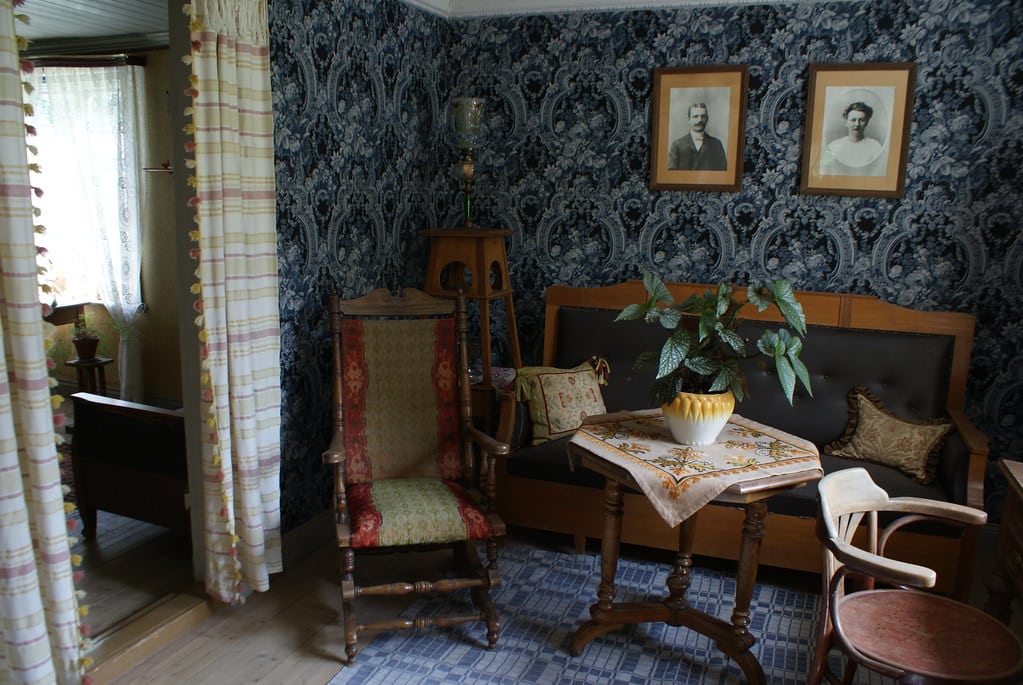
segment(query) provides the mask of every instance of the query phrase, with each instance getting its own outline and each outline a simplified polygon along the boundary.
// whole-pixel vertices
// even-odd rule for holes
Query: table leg
[[[764,500],[746,503],[745,515],[736,584],[735,605],[731,619],[732,631],[738,651],[729,650],[719,641],[718,646],[738,662],[749,683],[765,683],[765,677],[762,667],[750,650],[756,640],[747,629],[750,623],[749,607],[753,593],[759,561],[759,555],[767,511],[767,506]]]
[[[588,642],[601,635],[622,627],[625,623],[605,621],[614,610],[613,603],[615,594],[614,581],[617,569],[622,522],[623,504],[623,490],[621,484],[608,478],[605,485],[605,521],[601,549],[601,578],[597,596],[597,603],[590,607],[591,618],[578,629],[570,645],[570,653],[574,656],[580,655]]]
[[[669,596],[661,602],[641,602],[615,603],[614,581],[618,564],[623,510],[623,493],[621,484],[608,478],[605,487],[605,522],[601,551],[601,580],[598,590],[597,602],[590,607],[590,618],[575,632],[568,651],[578,657],[590,640],[629,624],[642,622],[661,621],[673,626],[685,626],[711,638],[719,649],[737,662],[749,685],[765,685],[764,670],[750,649],[756,640],[749,632],[749,608],[755,583],[761,541],[767,509],[765,501],[747,503],[736,583],[735,607],[730,623],[689,606],[686,595],[691,583],[692,552],[696,529],[696,515],[679,524],[679,549],[672,571],[667,580]]]
[[[665,600],[665,604],[673,613],[682,611],[688,607],[686,595],[692,581],[692,552],[695,541],[697,513],[692,515],[679,525],[679,544],[673,569],[666,582],[669,592],[669,597]]]
[[[105,375],[105,366],[106,365],[102,364],[97,367],[98,379],[97,390],[99,394],[106,395],[107,393],[107,387]]]

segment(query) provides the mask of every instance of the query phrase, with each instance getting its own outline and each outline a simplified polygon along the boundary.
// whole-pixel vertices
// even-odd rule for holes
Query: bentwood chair
[[[350,663],[356,658],[358,636],[361,631],[444,626],[476,621],[485,622],[488,646],[495,647],[501,625],[489,591],[499,585],[498,544],[506,528],[496,512],[495,458],[509,449],[476,428],[472,424],[464,300],[437,299],[415,289],[406,289],[396,296],[380,288],[363,297],[343,302],[333,295],[329,302],[334,367],[332,440],[322,459],[334,467],[336,539],[340,554],[345,650]],[[360,586],[355,582],[356,553],[428,549],[451,547],[459,576]],[[469,590],[473,609],[460,615],[410,619],[399,618],[364,624],[358,621],[356,598],[368,596],[460,591]],[[486,545],[486,567],[481,563],[477,545]]]
[[[935,586],[936,572],[926,567],[885,557],[885,546],[893,532],[908,524],[927,520],[957,526],[981,526],[987,515],[979,509],[937,501],[908,497],[890,498],[862,468],[849,468],[829,474],[818,483],[819,503],[817,534],[823,545],[823,592],[816,647],[809,682],[818,685],[826,678],[829,683],[851,683],[859,665],[905,684],[999,684],[1020,683],[1023,676],[1023,647],[1017,637],[995,618],[971,606],[922,589]],[[828,665],[828,655],[835,647],[846,657],[842,680]],[[882,528],[878,522],[880,512],[888,512],[895,517]]]

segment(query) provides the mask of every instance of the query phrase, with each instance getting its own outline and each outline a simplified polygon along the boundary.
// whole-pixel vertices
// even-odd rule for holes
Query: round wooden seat
[[[947,682],[980,683],[1018,683],[1023,672],[1023,644],[1007,627],[989,615],[971,606],[935,594],[893,589],[856,592],[843,597],[837,609],[842,634],[856,649],[868,656],[914,674]]]

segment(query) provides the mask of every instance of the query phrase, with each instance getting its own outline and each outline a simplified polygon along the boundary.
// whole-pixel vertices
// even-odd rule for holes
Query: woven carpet
[[[668,683],[720,684],[745,683],[740,667],[716,648],[711,640],[690,630],[651,623],[636,624],[592,640],[578,658],[567,653],[572,634],[588,616],[589,606],[594,602],[599,578],[599,555],[559,553],[511,541],[500,553],[503,583],[492,595],[502,617],[503,627],[497,649],[487,650],[483,623],[472,623],[444,629],[392,631],[380,634],[359,653],[353,666],[345,666],[328,684],[380,684],[485,683],[508,685],[515,683],[629,685]],[[815,594],[758,583],[751,604],[751,631],[758,640],[753,648],[771,685],[804,685],[812,653],[819,600]],[[616,601],[656,601],[664,596],[668,564],[622,558],[616,578]],[[696,568],[688,597],[691,605],[728,621],[731,616],[735,586],[734,579],[725,574]],[[462,605],[462,597],[450,595],[425,598],[410,605],[402,615],[409,618],[443,612]],[[860,670],[855,682],[860,685],[890,682]]]

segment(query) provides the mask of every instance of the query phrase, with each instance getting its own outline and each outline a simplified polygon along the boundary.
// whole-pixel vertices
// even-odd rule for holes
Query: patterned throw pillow
[[[551,367],[525,367],[518,369],[516,380],[516,394],[519,400],[528,400],[533,431],[532,445],[536,445],[568,435],[578,428],[586,416],[606,413],[606,411],[599,385],[606,382],[604,375],[594,369],[603,367],[590,362],[585,362],[571,369],[563,369]],[[607,364],[601,361],[605,370]]]
[[[952,428],[952,423],[942,419],[916,420],[900,418],[889,412],[882,402],[866,388],[858,387],[849,392],[849,416],[845,434],[841,439],[824,447],[827,454],[877,463],[896,468],[920,483],[927,484],[934,479],[938,458],[945,438]]]

